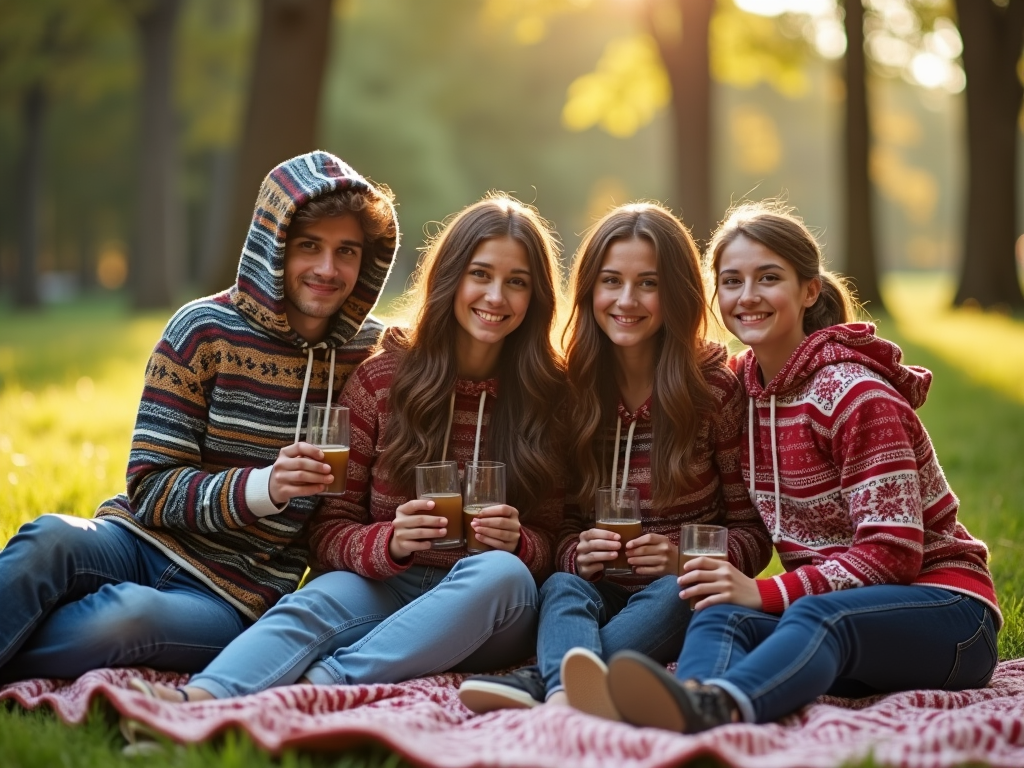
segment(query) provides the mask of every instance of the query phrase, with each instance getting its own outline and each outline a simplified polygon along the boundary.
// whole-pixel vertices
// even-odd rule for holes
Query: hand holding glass
[[[506,467],[504,463],[488,461],[469,461],[465,467],[465,491],[463,513],[463,527],[465,532],[467,552],[475,554],[491,550],[491,546],[479,541],[472,526],[472,521],[477,518],[482,510],[487,507],[505,504],[506,478]]]
[[[457,461],[441,461],[417,465],[415,469],[417,498],[434,502],[433,514],[446,518],[446,536],[432,540],[432,549],[450,549],[460,547],[464,544],[462,517],[463,511],[462,497],[460,492]]]
[[[638,489],[629,485],[624,488],[601,487],[597,489],[595,497],[595,525],[597,529],[613,532],[620,535],[620,549],[616,559],[606,564],[604,570],[605,575],[624,575],[633,573],[627,558],[626,543],[642,536],[642,524],[640,514]]]
[[[706,557],[728,561],[728,529],[722,526],[701,524],[685,524],[681,526],[679,544],[678,575],[682,575],[684,571],[684,565],[691,560],[701,557]],[[690,598],[690,605],[692,609],[701,598]]]

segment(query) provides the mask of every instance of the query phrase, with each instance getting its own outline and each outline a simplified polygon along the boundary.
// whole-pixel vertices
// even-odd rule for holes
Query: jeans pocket
[[[986,686],[994,673],[998,660],[998,653],[995,641],[995,633],[990,611],[985,607],[984,618],[973,635],[965,641],[958,643],[953,667],[943,686],[944,690],[961,690],[979,688]]]
[[[170,562],[154,585],[153,588],[157,590],[161,590],[181,571],[181,567],[177,563]]]

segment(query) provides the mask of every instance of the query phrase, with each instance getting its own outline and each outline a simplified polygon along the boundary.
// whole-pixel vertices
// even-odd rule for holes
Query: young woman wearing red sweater
[[[301,681],[317,684],[388,683],[453,669],[480,671],[510,666],[533,654],[537,616],[537,583],[551,571],[554,537],[561,523],[563,475],[558,423],[565,385],[561,361],[550,342],[560,287],[554,234],[534,209],[504,196],[490,196],[454,216],[428,249],[412,293],[418,313],[409,333],[388,331],[382,351],[359,367],[344,387],[340,403],[350,409],[351,433],[347,488],[344,497],[324,499],[308,530],[314,570],[329,570],[278,603],[181,690],[157,688],[160,697],[180,701],[234,696]],[[506,463],[508,503],[486,507],[471,525],[478,541],[494,549],[468,558],[466,548],[432,549],[431,541],[446,535],[446,519],[433,514],[434,502],[415,498],[415,465],[447,458],[463,464],[478,457]]]
[[[626,652],[611,659],[608,683],[615,704],[628,722],[691,733],[734,721],[771,722],[826,694],[857,696],[919,688],[965,689],[986,686],[997,663],[996,633],[1002,621],[987,564],[987,548],[956,521],[958,502],[945,479],[928,435],[914,410],[923,403],[932,375],[922,368],[901,365],[899,348],[875,336],[872,324],[850,322],[853,304],[842,281],[823,270],[817,243],[801,221],[775,205],[749,204],[735,210],[715,235],[709,250],[721,315],[728,329],[751,349],[735,362],[750,401],[742,469],[750,494],[772,535],[786,574],[757,580],[728,564],[702,558],[689,562],[679,580],[681,599],[698,598],[675,677],[646,656]]]
[[[558,571],[542,586],[537,665],[508,675],[471,678],[459,689],[463,703],[478,713],[501,707],[567,702],[593,714],[616,717],[601,679],[593,686],[585,684],[614,652],[627,648],[641,650],[664,662],[677,657],[692,610],[677,597],[676,575],[680,526],[685,522],[727,525],[729,560],[740,572],[755,576],[767,563],[771,553],[770,539],[742,484],[739,461],[744,398],[739,380],[727,366],[724,347],[705,341],[706,308],[697,249],[683,224],[666,209],[649,203],[618,207],[596,223],[581,247],[572,272],[573,309],[568,330],[567,366],[571,420],[568,430],[575,499],[566,508],[566,524],[557,553]],[[605,576],[604,567],[624,550],[620,535],[594,527],[593,511],[596,488],[609,485],[638,488],[643,534],[624,546],[632,574]]]

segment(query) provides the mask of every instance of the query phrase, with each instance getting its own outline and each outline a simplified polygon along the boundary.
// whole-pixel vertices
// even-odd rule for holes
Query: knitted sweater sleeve
[[[712,425],[713,459],[718,471],[721,496],[725,511],[724,525],[729,529],[728,538],[729,561],[747,576],[754,577],[766,567],[772,556],[771,539],[763,521],[753,504],[743,480],[740,457],[743,421],[746,415],[746,400],[739,379],[728,370],[719,370],[711,381],[719,397],[719,411]]]
[[[235,467],[220,471],[205,470],[201,446],[207,430],[209,410],[205,388],[197,367],[171,343],[166,332],[152,353],[146,368],[144,388],[135,426],[127,473],[127,491],[132,513],[139,522],[148,528],[164,528],[206,533],[236,529],[256,523],[260,518],[249,507],[245,499],[245,485],[252,468]],[[179,348],[198,343],[187,336]]]
[[[369,371],[370,365],[363,365],[351,376],[342,393],[340,403],[350,409],[350,451],[346,492],[342,497],[325,497],[309,527],[310,549],[319,568],[325,570],[348,570],[373,579],[386,579],[407,569],[413,563],[411,558],[404,564],[393,561],[388,547],[393,531],[392,521],[374,520],[371,510],[372,469],[380,447],[379,442],[383,438],[381,424],[387,408],[387,388],[375,386]]]
[[[877,584],[910,584],[918,575],[923,559],[923,523],[922,496],[914,438],[923,428],[910,405],[898,393],[878,382],[861,382],[837,402],[833,432],[823,447],[839,471],[843,510],[819,509],[820,518],[806,523],[828,525],[829,516],[845,512],[854,531],[852,546],[825,556],[821,561],[769,579],[757,580],[765,612],[780,612],[802,596]]]

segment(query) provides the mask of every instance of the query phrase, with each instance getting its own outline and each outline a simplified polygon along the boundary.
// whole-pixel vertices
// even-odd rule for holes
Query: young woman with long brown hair
[[[456,214],[429,246],[413,291],[417,314],[410,332],[388,331],[381,352],[358,368],[345,387],[340,402],[350,409],[352,430],[347,490],[341,499],[325,499],[309,530],[312,553],[319,570],[332,569],[281,601],[182,690],[158,689],[160,697],[183,700],[240,695],[301,680],[318,684],[392,682],[451,669],[483,670],[512,665],[532,653],[537,615],[537,583],[552,569],[553,539],[561,518],[563,479],[559,424],[565,386],[561,360],[551,344],[559,287],[556,243],[548,225],[531,206],[494,194]],[[464,464],[476,455],[507,465],[508,503],[486,507],[472,524],[477,540],[493,549],[468,558],[466,548],[432,549],[431,541],[446,535],[445,518],[433,514],[435,502],[415,498],[415,465],[446,458]]]
[[[986,686],[998,662],[997,631],[1002,621],[984,546],[957,521],[958,501],[946,481],[927,433],[914,410],[923,404],[932,378],[927,369],[902,365],[898,346],[875,336],[874,325],[853,322],[855,304],[842,279],[824,269],[820,246],[802,221],[783,206],[770,202],[745,204],[732,211],[711,241],[709,262],[716,280],[717,301],[726,327],[749,348],[736,362],[750,403],[741,469],[787,572],[757,580],[727,564],[701,557],[689,562],[679,579],[683,597],[700,600],[673,677],[662,662],[627,650],[612,658],[608,678],[614,703],[630,723],[692,733],[734,722],[765,723],[782,717],[824,695],[863,696],[913,689],[961,690]]]
[[[631,204],[614,209],[594,226],[581,246],[572,272],[572,312],[567,333],[567,367],[571,421],[567,429],[575,502],[566,509],[566,523],[557,553],[559,570],[542,586],[537,665],[509,675],[473,678],[462,685],[462,702],[476,711],[562,701],[595,714],[616,718],[603,685],[604,658],[629,647],[668,661],[678,654],[691,613],[676,584],[679,530],[682,523],[708,523],[727,526],[729,561],[752,576],[768,564],[770,540],[743,487],[739,469],[739,440],[744,404],[738,379],[726,366],[725,348],[706,340],[707,310],[697,250],[685,226],[666,209],[654,204]],[[595,489],[606,485],[638,488],[644,534],[624,546],[633,573],[625,576],[604,576],[605,565],[619,556],[621,536],[593,527]]]

